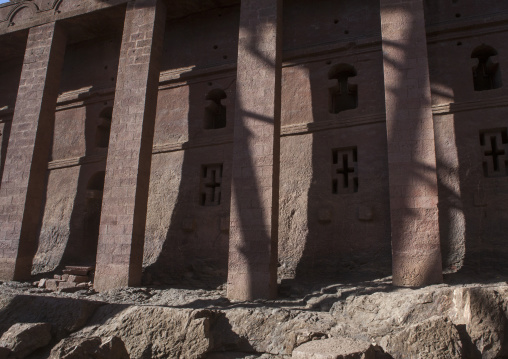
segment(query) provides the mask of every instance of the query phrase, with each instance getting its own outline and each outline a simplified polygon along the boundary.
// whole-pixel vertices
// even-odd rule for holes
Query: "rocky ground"
[[[281,296],[278,300],[247,303],[233,303],[226,299],[223,286],[213,290],[149,287],[135,288],[99,293],[84,289],[73,293],[51,292],[28,283],[5,282],[0,285],[0,358],[263,358],[473,358],[508,358],[508,277],[485,273],[465,273],[446,276],[446,284],[417,289],[391,287],[390,278],[344,283],[299,284],[288,282],[281,285]]]

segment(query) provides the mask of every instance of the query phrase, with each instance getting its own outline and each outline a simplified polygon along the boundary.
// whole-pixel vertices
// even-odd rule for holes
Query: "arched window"
[[[98,125],[96,130],[95,143],[96,147],[101,148],[108,148],[109,144],[110,131],[111,127],[112,114],[113,110],[111,107],[107,107],[100,113]]]
[[[494,63],[492,58],[498,54],[496,50],[492,47],[484,44],[475,49],[472,53],[471,58],[478,60],[478,64],[473,67],[474,91],[483,91],[495,89],[502,87],[501,71],[498,63]]]
[[[336,86],[329,88],[329,112],[333,114],[338,114],[339,112],[357,108],[358,106],[358,86],[354,84],[349,84],[349,78],[357,76],[357,71],[353,66],[346,64],[339,64],[334,66],[333,66],[329,72],[328,77],[331,80],[337,80],[338,84]]]
[[[205,118],[204,129],[218,129],[226,127],[226,107],[222,104],[222,100],[227,98],[226,92],[221,89],[214,89],[207,94],[206,98],[209,102],[209,105],[205,109]]]

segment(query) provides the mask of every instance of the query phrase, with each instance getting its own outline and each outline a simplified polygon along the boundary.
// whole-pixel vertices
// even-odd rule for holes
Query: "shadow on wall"
[[[160,255],[147,271],[161,273],[171,279],[185,275],[196,281],[203,280],[215,284],[224,282],[227,274],[227,234],[221,227],[221,218],[229,218],[229,184],[232,174],[231,159],[226,157],[232,152],[232,145],[222,145],[212,150],[193,148],[184,151],[175,207],[168,222],[168,228]],[[328,173],[333,164],[343,168],[335,168],[345,181],[334,184],[347,189],[352,186],[355,194],[354,177],[348,183],[350,163],[357,162],[359,183],[356,189],[361,193],[365,188],[361,178],[364,158],[363,142],[354,143],[347,139],[349,131],[338,129],[336,137],[317,132],[312,135],[312,184],[308,191],[307,220],[309,226],[303,254],[297,268],[297,278],[304,278],[306,273],[322,274],[328,271],[332,277],[349,270],[355,271],[368,260],[368,266],[385,266],[389,253],[389,237],[375,250],[362,252],[357,259],[347,260],[353,252],[351,248],[360,241],[369,244],[368,233],[354,233],[355,229],[348,225],[352,216],[355,221],[357,200],[344,199],[355,195],[342,192],[330,197],[337,190],[332,181],[324,181],[320,173]],[[502,202],[508,195],[499,178],[492,180],[495,185],[486,185],[481,174],[477,174],[475,183],[471,182],[469,173],[464,168],[459,171],[460,192],[445,177],[449,167],[448,159],[440,156],[438,150],[437,163],[440,198],[440,228],[442,235],[441,246],[445,267],[460,266],[464,252],[467,262],[474,259],[474,247],[481,247],[485,236],[494,238],[490,248],[492,257],[501,258],[505,218]],[[79,174],[78,189],[71,217],[71,232],[61,264],[70,260],[86,264],[96,249],[96,230],[93,224],[98,220],[94,215],[100,207],[98,199],[101,186],[90,180],[93,174],[83,165]],[[216,87],[204,84],[189,86],[189,112],[186,120],[189,145],[216,134],[231,135],[233,118],[228,111],[225,128],[205,130],[206,106],[219,113],[224,100],[223,95],[212,94]],[[454,127],[459,166],[468,163],[472,154],[466,150],[475,141],[479,147],[495,143],[505,145],[505,135],[502,128],[507,126],[501,121],[491,120],[481,125]],[[204,178],[208,178],[207,167],[222,165],[222,190],[218,208],[203,206],[200,187]],[[313,69],[309,67],[313,115],[317,122],[321,117],[317,104],[322,102],[322,84],[313,73]],[[316,218],[322,208],[330,206],[343,215],[341,224],[324,226]],[[421,183],[429,182],[424,173],[437,170],[422,160],[413,167],[406,178],[414,178]],[[236,117],[270,123],[273,119],[246,112],[242,109],[243,98],[237,98]],[[252,54],[269,66],[273,65],[260,51],[255,29],[251,29],[251,41],[249,48]],[[262,189],[255,185],[250,194],[253,208],[261,208]],[[261,239],[268,242],[269,232],[254,236],[247,231],[244,235],[247,242]],[[224,81],[217,88],[224,91],[231,104],[234,93]],[[407,67],[403,60],[386,57],[385,61],[397,68]],[[465,242],[459,238],[450,239],[457,230],[456,225],[465,227]],[[389,130],[399,134],[408,127],[400,120]],[[238,213],[241,224],[249,222],[250,215],[240,209]],[[348,83],[338,74],[327,75],[338,82],[341,88]],[[466,206],[461,194],[474,194],[474,202]],[[398,98],[403,98],[404,87],[388,89]],[[410,138],[419,138],[418,128],[410,128],[406,135]],[[491,207],[486,206],[483,197],[487,186],[489,200],[496,203]],[[235,130],[241,133],[250,131],[239,121]],[[343,104],[339,101],[329,109],[335,113]],[[385,178],[377,184],[378,188],[389,188]],[[455,124],[461,123],[462,114],[455,114]],[[346,106],[350,111],[354,107],[348,97]],[[106,127],[103,123],[98,126],[106,137]],[[244,167],[253,168],[253,161],[246,161]],[[211,235],[205,232],[208,225],[214,227]],[[374,271],[373,276],[381,276],[384,269]],[[418,153],[415,144],[407,153]],[[492,70],[491,64],[484,60],[484,67]],[[398,43],[385,44],[398,50]],[[82,223],[83,215],[88,216],[88,224]],[[171,154],[157,154],[156,156],[171,158]],[[409,188],[410,182],[405,182],[400,187]],[[403,192],[400,198],[408,198],[410,194]],[[233,193],[233,198],[240,198],[240,193]],[[385,192],[382,202],[389,201]],[[333,202],[342,202],[340,208]],[[354,75],[349,68],[348,77]],[[392,228],[396,232],[404,228]],[[355,91],[362,91],[361,85]]]
[[[106,163],[107,147],[99,147],[96,142],[101,140],[100,136],[101,126],[106,121],[111,118],[111,107],[107,107],[101,110],[102,104],[88,106],[84,108],[84,123],[83,132],[87,156],[97,156],[100,160],[76,167],[49,170],[46,181],[45,202],[45,211],[39,231],[39,246],[34,261],[33,273],[42,273],[60,269],[67,265],[95,265],[104,182]]]
[[[151,174],[144,258],[146,270],[145,282],[180,284],[197,287],[214,288],[226,282],[229,243],[228,238],[230,202],[233,123],[235,115],[235,70],[220,75],[203,73],[203,69],[214,65],[233,66],[236,56],[238,39],[234,37],[220,37],[221,33],[230,29],[238,29],[238,7],[224,9],[216,9],[186,18],[187,22],[175,21],[168,23],[165,38],[163,70],[193,68],[184,74],[188,84],[160,91],[154,142],[155,146],[170,144],[181,146],[181,150],[171,151],[154,154]],[[175,55],[172,49],[184,39],[188,42],[189,51]],[[212,36],[214,26],[218,32]],[[199,50],[201,55],[196,57]]]
[[[507,95],[503,85],[503,59],[498,54],[507,53],[502,34],[486,34],[478,37],[430,43],[429,52],[433,101],[434,105],[450,105],[448,110],[443,106],[435,107],[434,120],[439,188],[439,209],[443,266],[446,271],[458,272],[458,278],[466,278],[473,271],[479,274],[506,272],[506,259],[508,248],[506,244],[508,187],[506,183],[506,154],[508,150],[505,132],[508,124],[506,120],[506,108],[489,105]],[[446,5],[428,3],[427,6],[445,7],[439,11],[432,9],[440,16],[446,16]],[[471,3],[463,11],[475,9]],[[501,7],[507,4],[495,3]],[[496,11],[491,7],[486,7],[491,11]],[[441,18],[433,18],[437,23]]]
[[[506,94],[502,87],[502,59],[498,59],[498,50],[505,50],[498,35],[484,35],[480,38],[455,40],[441,43],[430,43],[429,50],[433,105],[451,105],[447,111],[435,107],[434,123],[439,191],[439,218],[444,272],[458,272],[457,278],[466,278],[472,269],[477,273],[488,273],[506,271],[507,246],[506,248],[507,214],[506,207],[508,192],[504,162],[507,149],[504,131],[507,125],[505,108],[481,108],[490,101]],[[465,103],[478,105],[477,109],[473,106],[465,108]],[[496,47],[492,47],[490,41],[496,42]],[[443,46],[448,46],[444,53]]]
[[[358,55],[354,47],[319,61],[313,61],[286,72],[288,77],[305,77],[306,80],[284,79],[286,95],[286,111],[284,121],[290,121],[297,116],[300,123],[309,122],[309,134],[283,138],[284,144],[283,153],[287,161],[293,161],[293,157],[309,156],[310,160],[291,162],[293,168],[284,167],[283,181],[281,180],[282,195],[291,198],[290,203],[284,203],[282,210],[284,228],[283,251],[279,251],[284,261],[280,270],[283,278],[312,283],[342,281],[346,282],[381,278],[390,274],[391,255],[386,130],[384,122],[361,124],[361,119],[381,115],[384,110],[384,96],[377,95],[383,92],[382,73],[382,58],[380,54]],[[291,113],[289,107],[299,105],[293,98],[310,97],[301,112],[306,112],[304,116]],[[367,8],[365,17],[369,19],[372,12],[378,17],[379,9]],[[337,42],[353,41],[350,35],[338,35]],[[365,31],[379,33],[377,22],[371,27],[367,27]],[[295,232],[296,221],[304,223],[304,227]],[[309,88],[304,91],[292,89],[299,86]],[[311,167],[309,175],[307,169],[299,169],[302,165]],[[352,2],[346,2],[339,6],[351,6]],[[295,197],[295,187],[302,191]],[[301,212],[307,219],[299,219]],[[285,252],[299,252],[289,256]],[[294,173],[289,178],[287,171]],[[343,22],[342,17],[335,22]],[[294,237],[302,238],[296,242]]]
[[[467,112],[461,111],[461,105],[452,103],[451,108],[457,153],[458,184],[461,197],[457,202],[462,209],[465,224],[464,239],[465,254],[464,263],[465,269],[478,268],[507,271],[508,246],[506,244],[506,234],[508,230],[508,185],[506,181],[508,174],[508,125],[505,108],[486,109]],[[470,93],[486,101],[507,94],[502,88],[502,82],[496,50],[490,46],[482,45],[473,50],[471,57],[475,64],[468,75]]]
[[[248,152],[242,159],[242,168],[250,170],[254,168],[253,154],[254,146],[254,136],[245,125],[248,122],[266,122],[273,123],[274,119],[245,111],[243,107],[244,98],[234,98],[233,81],[210,81],[211,87],[206,84],[190,84],[189,89],[189,113],[186,120],[189,147],[184,154],[176,205],[169,222],[169,229],[160,255],[154,264],[147,269],[155,277],[157,272],[164,273],[169,277],[186,276],[186,283],[193,284],[200,280],[206,280],[210,283],[221,284],[226,281],[229,242],[226,233],[219,233],[216,240],[221,214],[229,224],[229,214],[230,196],[228,190],[232,175],[231,158],[234,149],[231,144],[214,148],[209,147],[204,149],[192,148],[192,144],[208,137],[213,137],[219,134],[232,135],[234,118],[241,119],[235,123],[235,132],[241,136],[248,148]],[[245,210],[240,203],[234,202],[239,229],[248,228],[254,218],[262,218],[261,189],[257,183],[253,183],[248,194],[241,191],[231,194],[235,201],[249,201],[252,208]],[[220,87],[226,94],[230,105],[235,101],[234,112],[226,108],[228,116],[225,128],[203,129],[206,116],[206,105],[217,105],[220,99],[212,98],[215,83],[227,83]],[[267,65],[273,67],[272,59],[265,58],[260,48],[257,28],[242,29],[250,40],[247,46],[250,52]],[[255,232],[247,230],[242,234],[244,243],[262,242],[269,243],[271,233],[265,233],[270,224],[263,223],[263,230]],[[202,187],[201,195],[196,195],[196,189],[206,181],[205,187],[214,185],[211,181],[217,182],[219,170],[223,172],[220,204],[218,198],[211,199],[212,192]],[[248,261],[251,255],[246,248],[243,257]],[[201,267],[216,267],[208,271],[210,275]],[[250,283],[246,286],[253,288],[256,283]],[[207,225],[211,226],[206,234]],[[252,266],[249,261],[245,266]],[[208,173],[216,173],[209,177]],[[243,153],[242,149],[235,149]],[[210,223],[210,216],[214,217]],[[200,181],[194,180],[201,177]],[[152,187],[151,194],[155,191]]]
[[[227,93],[227,98],[234,98],[234,87],[231,79],[223,80],[205,82],[193,83],[181,91],[162,91],[159,95],[159,99],[168,105],[177,107],[181,96],[188,92],[188,105],[182,113],[170,115],[168,119],[182,122],[183,131],[188,135],[182,151],[155,154],[152,167],[150,184],[149,209],[145,239],[145,266],[153,281],[164,283],[183,283],[194,286],[202,286],[214,288],[225,282],[227,274],[228,236],[227,229],[230,223],[222,223],[229,219],[230,195],[231,159],[232,147],[230,143],[222,144],[219,139],[232,134],[233,124],[231,101],[225,106],[226,122],[224,127],[204,129],[207,116],[207,90],[218,86]],[[219,140],[217,145],[203,147],[196,144],[215,139]],[[174,201],[174,205],[163,202]],[[160,213],[161,209],[170,213]],[[228,88],[227,82],[233,88]],[[164,238],[159,237],[164,232]]]
[[[296,280],[349,280],[381,278],[389,274],[391,263],[388,185],[388,175],[386,165],[386,132],[384,124],[370,124],[362,126],[340,128],[335,130],[317,131],[311,133],[312,141],[312,176],[307,195],[307,232],[304,249],[296,269]],[[325,80],[329,68],[336,69],[333,63],[319,68],[312,64],[307,67],[310,83],[310,92],[312,100],[312,116],[315,122],[323,122],[333,117],[332,121],[344,121],[344,116],[350,115],[358,98],[353,98],[356,91],[363,92],[359,97],[364,99],[368,90],[362,83],[351,90],[346,90],[347,81],[339,82],[345,95],[335,100],[335,87],[330,87],[330,94],[327,90],[333,83]],[[334,104],[328,111],[322,111],[329,96],[329,103]]]

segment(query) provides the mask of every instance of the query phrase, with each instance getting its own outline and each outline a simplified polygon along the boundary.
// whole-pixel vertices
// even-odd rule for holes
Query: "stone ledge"
[[[48,170],[60,169],[63,168],[72,167],[85,164],[99,162],[107,159],[107,154],[102,154],[98,155],[94,155],[71,158],[55,160],[48,163]]]
[[[343,118],[344,119],[339,118],[332,120],[325,121],[282,126],[281,137],[305,134],[332,129],[351,127],[379,123],[385,123],[385,115],[381,113],[380,114],[376,114],[353,117]]]
[[[477,110],[491,108],[508,107],[508,96],[500,96],[500,97],[485,99],[474,101],[463,102],[457,103],[449,103],[432,106],[433,115],[438,116],[467,111]]]

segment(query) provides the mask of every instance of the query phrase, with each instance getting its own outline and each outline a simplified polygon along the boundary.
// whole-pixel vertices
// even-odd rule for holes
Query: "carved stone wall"
[[[279,238],[279,278],[318,278],[364,272],[372,276],[390,275],[391,249],[389,170],[382,43],[379,1],[368,0],[322,1],[297,0],[284,2],[283,20],[280,211]],[[238,1],[174,1],[169,1],[159,86],[144,246],[144,268],[157,281],[185,278],[193,284],[199,280],[225,282],[227,274],[233,148],[240,7]],[[501,262],[508,249],[504,236],[508,229],[508,185],[505,178],[485,171],[486,160],[494,161],[491,137],[496,137],[497,161],[504,161],[503,133],[508,127],[508,85],[486,91],[475,91],[473,69],[479,61],[471,55],[482,43],[497,50],[491,61],[499,66],[502,84],[508,84],[508,45],[505,40],[508,29],[508,5],[501,1],[462,0],[458,2],[424,2],[437,171],[439,223],[443,268],[455,271],[486,256],[488,262]],[[57,19],[69,35],[55,117],[54,133],[44,191],[44,210],[39,221],[39,244],[33,265],[33,273],[47,272],[65,264],[94,264],[95,247],[86,238],[88,182],[98,172],[105,171],[108,148],[96,146],[96,137],[103,120],[102,112],[113,107],[126,1],[25,0],[0,5],[0,157],[4,163],[29,28]],[[221,200],[213,206],[201,205],[203,167],[222,165]],[[222,90],[226,97],[219,102],[225,107],[225,127],[205,126],[210,92]],[[330,112],[330,88],[348,98],[357,96],[357,106]],[[340,191],[333,186],[344,169],[343,154],[347,156],[352,187]],[[339,79],[329,74],[335,68],[354,68],[356,75],[348,78],[350,86],[338,86]]]

